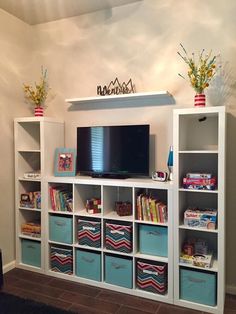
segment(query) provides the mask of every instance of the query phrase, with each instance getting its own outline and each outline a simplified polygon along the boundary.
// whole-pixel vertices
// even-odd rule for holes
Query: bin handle
[[[90,258],[82,257],[82,260],[86,261],[84,262],[93,263],[94,262],[94,258]]]
[[[161,233],[157,231],[148,231],[147,234],[158,236],[161,236]]]
[[[125,265],[122,265],[112,262],[111,265],[113,268],[118,269],[126,268]]]
[[[30,249],[34,249],[36,248],[32,245],[31,245],[26,246]]]
[[[57,221],[55,221],[55,224],[58,226],[65,226],[67,224],[65,222]]]
[[[206,281],[207,280],[195,278],[191,276],[188,276],[188,280],[192,282],[199,283],[205,283]]]

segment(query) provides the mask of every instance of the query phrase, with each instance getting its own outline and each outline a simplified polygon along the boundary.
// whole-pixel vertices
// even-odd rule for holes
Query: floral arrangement
[[[181,58],[185,61],[189,68],[188,72],[188,76],[191,85],[198,94],[202,94],[204,91],[204,89],[208,87],[210,82],[215,74],[217,70],[217,67],[216,62],[217,56],[210,56],[212,55],[212,51],[211,50],[209,54],[206,54],[204,48],[202,51],[199,55],[196,61],[195,59],[195,55],[193,52],[191,57],[189,57],[186,50],[182,44],[180,44],[181,47],[184,53],[184,55],[183,55],[179,52],[177,52]],[[180,74],[178,75],[185,79],[185,77]]]
[[[27,100],[29,102],[35,106],[36,107],[43,107],[45,106],[45,102],[48,95],[49,89],[50,89],[48,84],[47,77],[47,69],[44,70],[42,66],[41,71],[41,73],[40,82],[35,84],[34,86],[23,84],[24,94],[25,92],[25,97]]]

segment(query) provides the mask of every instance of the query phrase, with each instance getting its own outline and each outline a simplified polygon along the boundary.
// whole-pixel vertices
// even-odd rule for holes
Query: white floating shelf
[[[88,109],[97,109],[113,107],[132,107],[139,106],[170,105],[175,104],[174,99],[172,95],[167,91],[158,91],[160,92],[155,92],[135,93],[116,95],[79,98],[65,99],[66,102],[72,105],[70,108],[72,110],[81,109],[85,110]]]

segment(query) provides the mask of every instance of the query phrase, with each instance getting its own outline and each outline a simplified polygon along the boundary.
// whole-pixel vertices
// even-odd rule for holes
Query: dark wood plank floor
[[[126,314],[192,314],[204,314],[202,312],[152,301],[147,299],[130,296],[126,294],[111,291],[87,285],[80,284],[43,275],[32,272],[19,269],[14,269],[4,275],[4,284],[3,291],[22,297],[32,299],[41,302],[64,309],[71,310],[83,314],[103,314],[107,313]],[[228,295],[226,297],[225,309],[224,314],[236,314],[236,296]]]

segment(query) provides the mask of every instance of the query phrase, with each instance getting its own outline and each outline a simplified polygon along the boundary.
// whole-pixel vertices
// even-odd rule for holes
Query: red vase
[[[38,117],[42,117],[44,113],[43,108],[41,107],[35,107],[34,112],[35,112],[35,116]]]
[[[197,107],[205,107],[206,105],[206,99],[205,94],[196,94],[194,98],[194,106]]]

